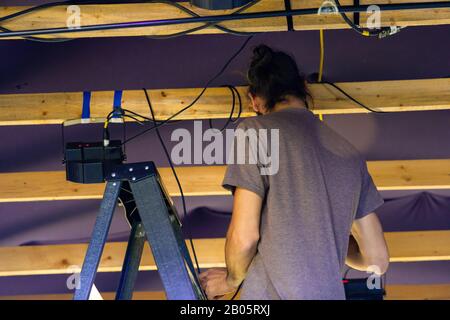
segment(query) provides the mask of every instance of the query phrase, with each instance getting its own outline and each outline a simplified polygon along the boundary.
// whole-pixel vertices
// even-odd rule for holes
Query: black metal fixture
[[[253,0],[191,0],[192,5],[205,9],[212,10],[221,10],[232,9],[243,6],[251,2]]]

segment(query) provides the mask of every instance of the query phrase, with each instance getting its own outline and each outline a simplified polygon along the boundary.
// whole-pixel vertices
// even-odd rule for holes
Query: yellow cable
[[[321,82],[322,82],[323,69],[324,61],[324,33],[323,29],[320,29],[320,59],[319,70],[318,81]]]
[[[318,82],[322,82],[323,71],[324,61],[324,33],[323,29],[320,29],[320,62],[319,67]],[[320,121],[323,121],[323,114],[320,113],[319,116]]]

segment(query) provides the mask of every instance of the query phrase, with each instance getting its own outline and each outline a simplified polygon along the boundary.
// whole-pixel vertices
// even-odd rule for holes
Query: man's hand
[[[248,269],[256,253],[259,239],[259,230],[261,209],[263,200],[259,195],[251,191],[237,187],[234,193],[233,213],[227,235],[225,247],[225,259],[227,268],[212,268],[200,274],[200,282],[205,292],[209,299],[223,299],[236,292],[239,286],[245,278]]]
[[[233,293],[237,290],[237,286],[231,284],[228,278],[228,273],[226,268],[213,268],[201,273],[199,277],[202,286],[209,300],[214,300],[219,299],[228,294]]]

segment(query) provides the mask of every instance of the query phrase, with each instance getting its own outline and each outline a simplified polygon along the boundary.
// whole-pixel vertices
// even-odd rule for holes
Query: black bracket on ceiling
[[[293,16],[291,15],[287,15],[286,17],[287,23],[287,27],[288,31],[294,31],[293,20]],[[284,0],[285,5],[285,9],[288,13],[289,12],[292,10],[291,1],[289,0]]]
[[[354,23],[359,26],[360,24],[360,13],[358,12],[354,12]],[[360,5],[360,1],[358,0],[354,0],[354,4],[355,6],[359,6]]]
[[[210,10],[220,10],[233,9],[239,7],[241,7],[251,2],[251,0],[190,0],[191,4],[197,7]]]

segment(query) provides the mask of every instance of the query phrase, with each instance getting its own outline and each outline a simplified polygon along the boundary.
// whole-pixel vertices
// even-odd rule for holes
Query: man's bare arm
[[[389,263],[389,254],[381,224],[376,214],[374,213],[370,213],[364,217],[353,222],[347,257],[346,262],[347,265],[355,269],[363,271],[370,271],[382,274],[386,273]],[[369,269],[372,266],[376,266],[378,270]]]
[[[227,234],[225,250],[226,262],[228,272],[227,281],[233,286],[238,286],[245,278],[248,268],[256,253],[257,246],[259,239],[259,231],[262,200],[260,196],[253,192],[242,188],[236,188],[234,195],[233,212],[231,222]]]

